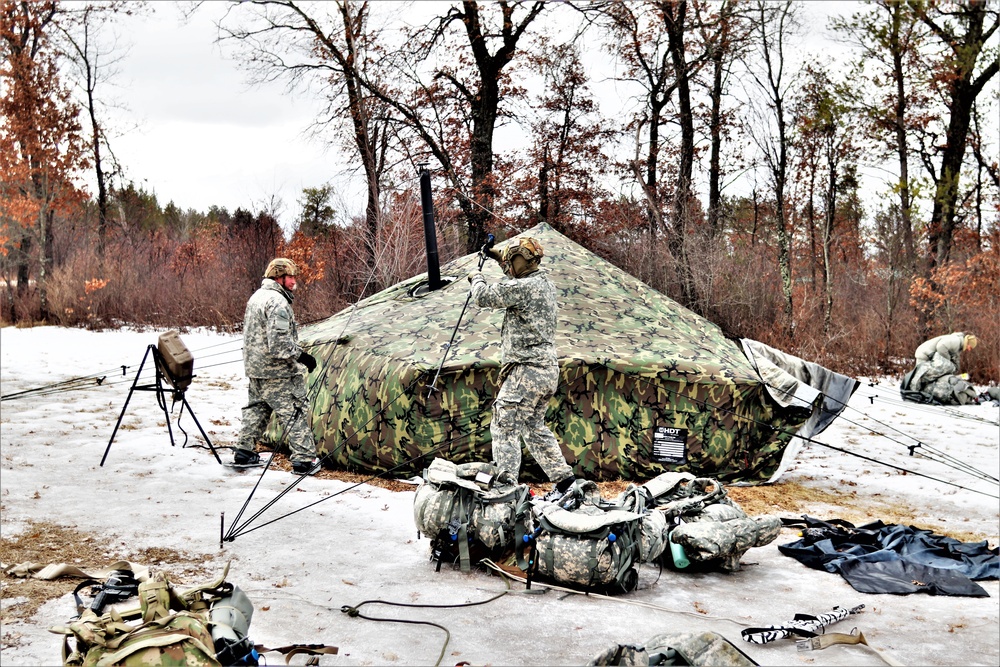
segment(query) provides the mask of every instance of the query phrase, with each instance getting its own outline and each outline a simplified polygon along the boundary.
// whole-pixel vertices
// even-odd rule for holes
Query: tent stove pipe
[[[428,291],[435,291],[443,286],[440,274],[439,261],[434,218],[433,200],[431,192],[430,175],[426,165],[422,165],[422,170],[420,176],[421,200],[427,257],[428,273]]]

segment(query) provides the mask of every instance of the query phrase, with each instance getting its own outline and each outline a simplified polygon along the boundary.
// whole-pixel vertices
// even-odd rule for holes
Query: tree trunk
[[[91,125],[92,141],[91,151],[93,155],[95,179],[97,184],[98,226],[98,234],[97,251],[98,257],[103,257],[106,241],[108,214],[109,207],[106,180],[106,176],[103,170],[101,151],[101,139],[102,133],[96,115],[93,80],[91,76],[91,67],[89,61],[84,56],[84,65],[87,75],[86,92],[87,102],[86,106]]]
[[[983,0],[975,0],[961,6],[961,22],[965,29],[964,35],[956,35],[950,30],[944,29],[927,14],[926,8],[918,9],[918,15],[954,53],[950,65],[951,84],[947,104],[950,114],[941,161],[929,231],[929,264],[931,268],[948,262],[954,237],[961,171],[967,144],[972,108],[979,93],[1000,69],[1000,62],[995,57],[974,80],[975,69],[985,41],[997,30],[997,22],[985,30],[984,25],[987,15],[994,15]]]
[[[890,45],[893,61],[893,75],[896,85],[895,125],[896,145],[900,171],[899,190],[903,231],[905,265],[911,273],[915,270],[916,256],[912,224],[911,201],[908,171],[908,151],[906,137],[906,124],[907,102],[905,87],[903,61],[903,48],[900,42],[900,34],[903,8],[901,3],[893,3],[891,7],[892,21],[890,37]]]
[[[713,76],[710,95],[711,103],[709,127],[710,141],[709,176],[708,222],[710,239],[715,239],[721,232],[720,210],[721,206],[721,146],[722,142],[721,131],[721,111],[723,72],[723,57],[724,49],[717,44],[713,50],[711,59]]]
[[[53,263],[54,235],[53,231],[54,211],[47,207],[40,220],[41,227],[42,243],[38,280],[40,303],[40,319],[48,323],[51,318],[50,304],[48,298],[48,288],[47,284]]]
[[[807,212],[807,222],[809,229],[810,259],[811,291],[815,292],[817,280],[816,269],[816,260],[817,254],[816,245],[815,222],[815,183],[817,167],[811,159],[808,166],[809,170],[808,199],[806,208]]]
[[[678,259],[684,305],[697,311],[698,296],[691,265],[690,248],[692,241],[692,182],[694,159],[694,122],[690,91],[689,66],[686,60],[684,35],[687,5],[686,0],[663,6],[663,14],[668,36],[668,44],[674,71],[678,108],[678,120],[681,130],[681,140],[677,181],[674,197],[674,231],[668,240]]]
[[[825,296],[823,330],[824,334],[829,334],[832,321],[833,293],[832,278],[831,252],[832,234],[835,222],[836,211],[837,177],[838,166],[834,153],[835,149],[834,138],[831,136],[826,138],[827,144],[827,168],[828,174],[827,191],[825,196],[826,206],[822,239],[824,270],[824,292]],[[835,128],[831,127],[830,132],[834,132]]]

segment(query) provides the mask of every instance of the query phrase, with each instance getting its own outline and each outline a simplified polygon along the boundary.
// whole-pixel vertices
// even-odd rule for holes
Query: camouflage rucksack
[[[666,545],[680,545],[687,559],[706,567],[715,567],[727,571],[737,571],[740,566],[740,558],[748,549],[765,545],[776,539],[781,527],[780,519],[770,515],[750,517],[730,499],[723,485],[715,478],[697,478],[688,473],[667,472],[637,488],[647,496],[647,506],[664,516]],[[687,566],[676,562],[671,549],[664,549],[662,558],[663,564],[675,568]],[[633,492],[631,484],[623,495]]]
[[[458,465],[436,457],[424,472],[424,479],[416,492],[414,500],[414,521],[419,533],[431,538],[431,559],[437,561],[439,569],[443,562],[459,562],[463,571],[470,571],[472,563],[484,558],[495,557],[512,548],[515,539],[516,521],[519,507],[525,507],[529,492],[526,485],[492,487],[497,475],[496,467],[486,463],[470,463]]]
[[[641,514],[623,509],[619,505],[602,501],[595,482],[577,479],[564,498],[557,503],[540,500],[532,502],[531,525],[525,529],[527,547],[519,550],[519,566],[530,574],[536,573],[559,582],[615,593],[630,592],[639,584],[637,566],[641,559],[642,540]]]
[[[111,665],[141,666],[180,665],[216,667],[222,664],[216,657],[216,648],[211,631],[210,612],[213,602],[232,596],[235,586],[224,582],[228,568],[217,581],[179,593],[170,584],[165,574],[160,573],[139,584],[140,608],[119,612],[114,609],[100,616],[90,609],[83,610],[79,618],[68,625],[51,628],[51,632],[64,635],[63,664],[87,667]],[[257,664],[255,659],[243,664]]]
[[[164,573],[157,573],[138,585],[140,607],[119,611],[114,608],[100,616],[90,609],[83,609],[78,600],[79,617],[67,625],[50,628],[51,632],[64,635],[63,665],[77,667],[171,667],[182,664],[186,667],[218,667],[222,665],[257,665],[262,653],[277,652],[286,656],[286,664],[292,656],[302,653],[312,655],[336,655],[339,648],[320,644],[295,644],[273,648],[253,643],[247,634],[253,614],[253,604],[239,587],[225,581],[229,568],[228,563],[221,576],[209,584],[179,591],[172,586]]]
[[[642,646],[628,644],[612,646],[599,654],[587,664],[597,666],[617,666],[640,667],[667,665],[684,665],[714,667],[752,667],[758,664],[741,650],[722,636],[713,632],[673,632],[656,635]]]

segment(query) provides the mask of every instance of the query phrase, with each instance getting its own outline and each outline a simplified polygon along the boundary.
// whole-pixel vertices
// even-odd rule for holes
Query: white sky
[[[157,195],[161,207],[171,201],[182,209],[193,208],[204,212],[212,205],[224,206],[232,212],[238,207],[258,211],[275,195],[283,201],[287,217],[295,217],[302,188],[322,185],[343,169],[343,160],[334,152],[306,139],[304,131],[313,118],[314,102],[291,97],[278,85],[262,88],[250,88],[235,63],[224,58],[214,41],[216,33],[211,19],[222,5],[210,2],[185,25],[173,3],[154,3],[155,15],[129,19],[124,39],[133,43],[128,57],[121,63],[122,100],[130,109],[127,116],[136,119],[140,127],[113,141],[113,146],[130,179]]]
[[[219,547],[221,513],[228,529],[260,479],[242,520],[247,520],[297,478],[281,470],[239,473],[218,465],[208,450],[184,446],[173,409],[175,447],[170,446],[163,415],[151,393],[135,392],[112,447],[107,444],[147,345],[155,344],[160,330],[94,332],[81,329],[0,327],[0,394],[4,395],[84,376],[109,374],[105,383],[0,403],[0,529],[5,540],[15,538],[33,521],[72,527],[108,547],[106,563],[73,562],[82,568],[107,568],[123,554],[154,547],[184,552],[203,565],[202,572],[183,571],[172,560],[140,564],[171,573],[171,581],[183,589],[207,582],[231,562],[229,580],[247,593],[255,608],[249,636],[268,646],[318,642],[340,647],[339,656],[320,656],[320,665],[430,665],[437,659],[445,636],[439,628],[349,618],[340,608],[367,600],[444,605],[486,600],[508,589],[499,578],[475,570],[468,575],[447,566],[435,573],[426,536],[418,539],[413,519],[413,491],[396,492],[319,477],[308,478],[247,526],[254,529]],[[452,633],[443,665],[580,665],[617,643],[643,643],[663,631],[717,631],[763,665],[882,665],[882,661],[865,646],[832,646],[821,652],[800,653],[791,639],[755,646],[739,639],[742,628],[784,623],[798,613],[818,615],[838,606],[867,605],[863,612],[828,628],[845,634],[857,627],[871,644],[905,665],[1000,665],[1000,581],[979,581],[991,598],[858,594],[840,575],[809,569],[776,549],[798,538],[794,529],[785,528],[773,543],[747,551],[738,573],[672,572],[647,563],[640,567],[638,591],[612,599],[567,595],[535,582],[530,595],[517,583],[505,597],[480,607],[455,609],[364,607],[364,615],[427,621],[443,625]],[[864,381],[842,416],[814,439],[987,494],[964,490],[812,444],[803,448],[781,481],[823,494],[842,490],[843,506],[814,502],[803,512],[820,519],[843,518],[845,509],[885,520],[884,507],[907,513],[915,523],[977,533],[998,540],[997,486],[906,451],[907,435],[995,477],[998,473],[998,408],[990,405],[937,408],[900,401],[896,382],[883,380],[874,385]],[[218,448],[231,446],[236,438],[248,386],[242,371],[240,337],[195,331],[181,336],[195,358],[195,380],[187,392],[188,402]],[[75,611],[71,593],[79,580],[63,580],[65,594],[44,605],[29,623],[8,621],[7,611],[21,603],[15,582],[5,580],[0,661],[5,667],[58,665],[62,638],[47,628],[67,623]],[[189,414],[179,424],[201,445]],[[152,380],[148,363],[142,381]],[[124,379],[119,364],[130,366]]]
[[[123,128],[139,122],[139,126],[111,142],[130,179],[156,195],[162,207],[172,201],[183,210],[190,208],[205,211],[212,205],[223,206],[232,211],[239,207],[256,211],[269,208],[271,200],[280,199],[279,220],[287,227],[298,212],[302,189],[332,182],[342,192],[340,205],[356,215],[364,212],[363,184],[358,177],[348,177],[350,163],[336,147],[328,149],[304,135],[319,106],[313,99],[291,97],[280,82],[257,88],[247,86],[245,74],[219,50],[213,20],[226,6],[219,1],[203,6],[189,23],[183,23],[175,3],[151,3],[156,12],[143,17],[130,17],[121,26],[121,44],[130,44],[130,50],[119,66],[118,89],[106,88],[104,94],[116,98],[129,109],[121,113],[116,126]],[[808,48],[814,48],[816,35],[824,36],[827,16],[836,11],[848,13],[862,4],[857,2],[811,2],[806,5],[813,24],[806,30]],[[829,51],[840,47],[829,42]]]

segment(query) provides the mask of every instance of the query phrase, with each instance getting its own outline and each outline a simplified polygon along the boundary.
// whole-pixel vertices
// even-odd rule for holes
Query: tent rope
[[[959,471],[963,471],[972,476],[995,483],[1000,483],[1000,479],[976,468],[971,465],[921,441],[917,438],[877,419],[835,398],[823,395],[832,401],[838,403],[842,408],[848,408],[859,413],[864,417],[870,419],[877,424],[915,441],[916,445],[908,445],[897,439],[880,432],[875,433],[907,448],[911,456],[915,454],[927,459],[935,461]],[[860,428],[868,427],[841,415],[840,418],[851,424]],[[923,452],[929,452],[934,455],[929,455]]]

